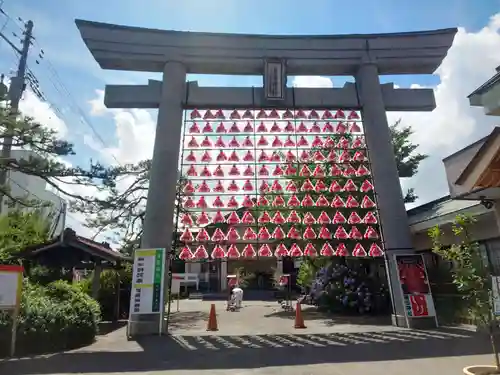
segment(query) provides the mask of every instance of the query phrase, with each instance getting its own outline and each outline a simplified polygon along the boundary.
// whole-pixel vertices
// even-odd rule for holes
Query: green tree
[[[452,233],[457,239],[456,243],[449,246],[443,245],[442,238],[444,233],[442,229],[437,226],[431,229],[428,234],[433,243],[433,251],[445,259],[454,263],[452,274],[453,282],[461,294],[467,308],[470,317],[475,320],[476,324],[488,330],[490,336],[496,369],[499,372],[500,366],[498,351],[495,342],[494,335],[497,324],[493,311],[492,284],[491,273],[490,275],[488,264],[484,262],[478,242],[473,240],[470,231],[471,225],[475,222],[474,218],[463,215],[458,215],[452,225]]]
[[[409,126],[401,126],[401,119],[400,119],[390,126],[391,135],[394,153],[396,160],[400,179],[401,178],[411,178],[418,172],[418,168],[421,162],[429,156],[427,155],[416,152],[419,146],[419,145],[411,142],[411,137],[414,133],[413,129]],[[408,189],[405,194],[405,203],[412,203],[418,198],[415,194],[414,189]]]
[[[21,210],[17,209],[9,212],[5,215],[0,216],[0,263],[16,263],[15,254],[22,250],[28,246],[45,242],[49,239],[50,226],[50,222],[41,210]]]
[[[313,281],[314,280],[319,269],[327,265],[330,261],[330,259],[321,257],[319,258],[308,258],[310,257],[304,259],[300,265],[299,270],[297,276],[297,284],[305,288],[310,287]]]
[[[146,160],[120,170],[116,177],[125,174],[130,182],[118,178],[115,184],[108,184],[102,191],[106,193],[106,198],[99,200],[87,201],[79,199],[73,201],[71,207],[72,211],[80,212],[87,215],[86,225],[90,228],[97,229],[97,233],[108,232],[121,242],[121,252],[130,254],[140,245],[145,214],[147,194],[151,164],[151,160]],[[181,194],[186,180],[181,177],[177,184],[177,196]],[[177,203],[173,217],[177,218]],[[178,207],[179,212],[183,212],[182,207]]]

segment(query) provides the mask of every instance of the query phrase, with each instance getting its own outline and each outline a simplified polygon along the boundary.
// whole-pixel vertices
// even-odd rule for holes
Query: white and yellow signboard
[[[5,309],[12,310],[19,306],[21,294],[22,284],[23,267],[15,265],[0,265],[0,310]]]
[[[137,250],[134,255],[133,274],[131,294],[130,314],[161,314],[162,310],[164,287],[165,259],[165,249],[145,249]]]

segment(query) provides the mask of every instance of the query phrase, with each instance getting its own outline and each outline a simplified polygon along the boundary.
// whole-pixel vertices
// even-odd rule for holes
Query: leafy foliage
[[[309,300],[309,303],[315,304],[320,309],[338,313],[349,314],[357,314],[362,315],[383,312],[384,307],[387,307],[387,303],[379,302],[388,299],[387,289],[381,285],[377,285],[373,280],[369,278],[360,263],[359,258],[348,264],[342,261],[330,260],[327,265],[320,268],[314,275],[314,280],[312,281],[309,293],[305,298]]]
[[[414,133],[413,129],[409,126],[401,127],[401,119],[400,119],[390,126],[390,130],[395,158],[397,163],[400,178],[408,178],[414,176],[417,172],[420,163],[428,157],[428,155],[417,153],[416,151],[419,145],[411,142],[410,138]]]
[[[103,321],[112,321],[115,317],[115,304],[117,300],[116,289],[117,278],[119,277],[120,285],[120,290],[127,292],[120,295],[120,317],[125,319],[128,315],[129,301],[129,296],[132,279],[132,264],[125,264],[121,270],[107,269],[103,270],[100,275],[100,286],[99,293],[97,300],[100,306]],[[91,274],[75,284],[77,288],[89,296],[92,294],[92,287],[93,273],[89,273]]]
[[[8,212],[7,214],[0,216],[0,262],[5,264],[15,262],[14,255],[28,246],[45,242],[49,239],[50,224],[40,209],[24,210],[17,209]]]
[[[18,323],[17,346],[16,354],[21,355],[40,353],[68,349],[91,343],[97,334],[100,312],[99,305],[95,301],[67,282],[59,281],[54,282],[45,287],[28,282],[28,280],[24,280],[22,299]],[[10,335],[11,318],[9,313],[0,313],[0,354],[7,354]]]
[[[433,251],[445,259],[453,262],[454,266],[452,270],[452,274],[453,282],[461,294],[466,304],[469,315],[479,326],[487,328],[489,332],[496,365],[496,371],[500,370],[500,365],[498,353],[495,343],[494,332],[497,323],[493,313],[492,282],[488,266],[483,260],[478,242],[473,240],[470,231],[471,225],[475,222],[474,218],[464,215],[458,215],[452,225],[452,232],[458,241],[450,246],[444,246],[442,240],[444,232],[437,226],[429,230],[429,236],[432,240],[433,244]]]
[[[323,257],[319,258],[305,257],[300,265],[299,270],[297,276],[297,284],[305,289],[309,288],[312,284],[315,278],[318,271],[329,263],[331,262],[331,260]]]
[[[133,250],[139,247],[142,235],[142,227],[144,223],[149,176],[151,165],[151,160],[146,160],[119,172],[128,175],[127,181],[121,180],[122,184],[118,183],[113,186],[106,187],[106,198],[102,200],[95,200],[90,202],[79,200],[72,202],[72,210],[87,214],[88,219],[86,224],[88,227],[97,229],[101,232],[107,231],[111,231],[122,240],[121,251],[127,254],[131,254]],[[181,192],[186,180],[181,177],[177,184],[177,194],[179,195]],[[182,212],[182,207],[177,207],[177,203],[173,218],[177,218],[177,211]],[[127,185],[124,189],[121,185]]]
[[[463,297],[468,302],[467,306],[470,316],[483,326],[489,326],[492,321],[491,279],[489,270],[482,258],[478,242],[472,240],[470,233],[470,226],[475,220],[471,217],[463,215],[458,215],[453,223],[452,230],[454,236],[458,237],[459,242],[450,246],[443,246],[442,241],[443,231],[437,226],[428,231],[433,243],[433,251],[445,259],[453,262],[455,266],[452,271],[453,282]]]

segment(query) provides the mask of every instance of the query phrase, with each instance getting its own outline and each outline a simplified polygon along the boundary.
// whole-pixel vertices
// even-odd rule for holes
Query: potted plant
[[[476,221],[471,217],[463,215],[458,215],[452,225],[452,231],[457,240],[452,246],[444,246],[442,242],[443,234],[442,230],[437,226],[428,231],[433,244],[433,251],[445,259],[453,262],[454,266],[451,271],[453,283],[466,302],[468,314],[480,330],[486,330],[490,337],[495,365],[475,365],[464,368],[463,373],[471,375],[500,374],[500,365],[498,352],[495,342],[495,334],[497,327],[497,321],[495,317],[492,292],[492,280],[489,265],[484,260],[478,242],[472,240],[469,227]]]

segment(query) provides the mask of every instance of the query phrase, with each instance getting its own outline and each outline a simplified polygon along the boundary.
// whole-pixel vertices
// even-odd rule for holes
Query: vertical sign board
[[[136,250],[134,255],[133,274],[131,293],[130,310],[130,315],[137,314],[159,314],[162,316],[164,308],[163,304],[164,290],[165,264],[165,258],[166,252],[162,247],[157,249],[142,249]],[[159,329],[160,335],[162,330],[162,319],[160,319],[160,325]]]
[[[435,317],[437,324],[437,318],[424,260],[421,254],[414,254],[410,255],[396,255],[396,260],[398,268],[398,273],[400,284],[400,288],[405,306],[405,314],[407,319],[410,318]]]
[[[177,312],[179,312],[179,311],[180,289],[182,281],[184,280],[184,277],[180,276],[172,275],[170,294],[170,296],[175,295],[177,296]],[[169,299],[169,304],[171,304],[171,302],[172,298]]]
[[[265,96],[266,100],[283,100],[285,95],[286,82],[285,81],[286,79],[284,62],[280,60],[274,61],[265,61],[264,78],[264,82]]]
[[[19,304],[20,300],[20,296],[22,285],[22,281],[23,267],[14,265],[0,265],[0,309],[5,310],[12,310],[16,308]]]
[[[15,353],[17,328],[17,324],[21,297],[22,287],[23,267],[16,265],[0,265],[0,310],[8,310],[12,312],[12,320],[13,322],[12,327],[10,353],[12,357]]]

